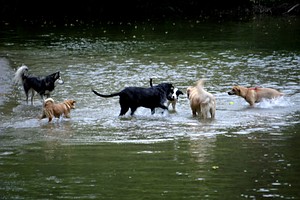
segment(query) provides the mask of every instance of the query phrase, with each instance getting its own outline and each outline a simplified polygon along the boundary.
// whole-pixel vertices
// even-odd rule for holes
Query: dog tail
[[[47,102],[50,102],[54,103],[54,99],[52,98],[48,98],[44,100],[45,105]]]
[[[23,84],[23,77],[27,75],[24,73],[27,73],[28,69],[28,67],[24,65],[22,65],[22,66],[18,68],[18,69],[15,73],[15,75],[13,79],[15,85],[16,84]]]
[[[101,94],[92,89],[92,90],[94,93],[95,94],[101,97],[105,97],[106,98],[110,97],[119,96],[120,94],[120,92],[107,95]]]
[[[197,81],[196,84],[197,88],[203,88],[204,86],[204,82],[206,82],[202,79],[201,79]]]
[[[150,87],[153,87],[153,79],[151,77],[149,83],[150,81]]]

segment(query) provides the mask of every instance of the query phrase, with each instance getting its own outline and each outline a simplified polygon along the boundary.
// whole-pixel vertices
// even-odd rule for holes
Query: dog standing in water
[[[119,92],[111,94],[106,95],[98,93],[98,92],[92,89],[93,93],[97,95],[98,96],[107,98],[110,97],[119,96],[119,101],[121,109],[119,116],[122,116],[126,114],[130,107],[131,113],[132,116],[134,114],[138,107],[143,107],[152,109],[151,110],[151,111],[152,116],[155,112],[155,108],[161,108],[165,110],[169,110],[168,109],[164,104],[166,100],[172,100],[171,97],[172,92],[174,88],[174,86],[170,83],[162,83],[160,84],[149,88],[137,87],[127,87],[122,90]]]
[[[200,80],[198,81],[197,81],[195,86],[189,86],[187,89],[187,96],[190,102],[190,106],[192,111],[193,116],[199,116],[199,117],[204,119],[208,118],[209,113],[211,118],[215,118],[216,105],[216,101],[214,96],[210,93],[204,90],[204,80]]]
[[[31,92],[31,104],[33,104],[33,98],[36,92],[40,95],[43,101],[44,101],[44,97],[48,98],[50,97],[50,93],[55,89],[56,83],[62,84],[64,83],[62,79],[61,78],[60,73],[59,71],[44,77],[38,77],[30,75],[28,75],[28,67],[24,65],[20,66],[15,73],[14,79],[14,83],[17,84],[22,84],[26,97],[27,104],[28,104],[28,100],[29,92]]]
[[[53,118],[59,118],[62,116],[66,118],[70,118],[70,113],[71,109],[75,109],[75,105],[76,101],[74,100],[65,100],[61,103],[55,103],[53,99],[51,98],[47,98],[44,102],[43,111],[42,115],[39,119],[48,118],[49,121],[47,122],[51,122]]]
[[[284,95],[284,94],[274,89],[268,88],[256,87],[252,88],[248,88],[241,86],[233,86],[232,90],[227,93],[230,95],[236,95],[244,98],[249,104],[249,105],[253,107],[255,104],[256,103],[260,102],[263,99],[270,99],[277,98]]]

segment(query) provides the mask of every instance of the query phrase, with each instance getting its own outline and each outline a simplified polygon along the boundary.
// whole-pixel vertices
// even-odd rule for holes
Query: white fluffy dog
[[[210,118],[215,118],[216,105],[216,101],[214,96],[210,93],[204,90],[203,85],[204,87],[204,80],[201,80],[197,81],[195,86],[189,86],[187,89],[187,95],[190,102],[190,106],[192,111],[193,116],[197,116],[197,115],[201,118],[206,119],[208,118],[210,113]]]

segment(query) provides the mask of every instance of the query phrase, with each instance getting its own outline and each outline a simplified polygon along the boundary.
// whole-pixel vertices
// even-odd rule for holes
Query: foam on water
[[[282,97],[270,99],[264,99],[260,102],[256,104],[256,107],[261,108],[271,109],[274,108],[280,108],[289,107],[293,105],[293,101],[292,103],[289,97],[286,97],[282,96]]]

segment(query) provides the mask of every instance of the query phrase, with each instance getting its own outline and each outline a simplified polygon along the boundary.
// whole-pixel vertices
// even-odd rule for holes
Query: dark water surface
[[[242,22],[212,22],[186,21],[107,24],[80,27],[69,25],[64,28],[48,27],[35,28],[6,26],[0,30],[0,149],[0,199],[206,199],[300,199],[300,122],[300,18],[263,18]],[[117,97],[105,99],[94,95],[91,88],[103,93],[117,92],[127,86],[149,87],[149,77],[154,78],[154,83],[171,82],[185,93],[179,100],[176,112],[172,111],[152,115],[149,109],[139,108],[134,117],[118,117],[120,109]],[[30,74],[39,75],[47,75],[59,70],[65,83],[57,86],[52,96],[57,101],[74,98],[77,102],[77,108],[71,112],[71,119],[62,119],[49,123],[45,120],[37,120],[41,112],[42,101],[37,95],[33,105],[27,105],[22,87],[13,85],[12,80],[15,70],[22,64],[28,65]],[[206,80],[205,88],[217,97],[216,120],[201,120],[193,118],[186,96],[186,88],[202,77]],[[286,94],[283,98],[262,102],[252,109],[242,98],[226,94],[236,84],[247,86],[258,86],[275,88]]]

